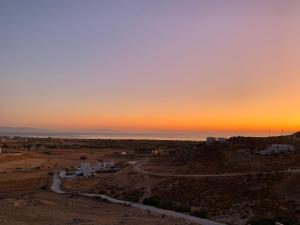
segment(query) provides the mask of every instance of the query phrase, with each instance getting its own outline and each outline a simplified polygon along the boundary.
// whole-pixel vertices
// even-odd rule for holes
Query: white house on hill
[[[80,166],[79,170],[79,174],[81,174],[86,177],[96,176],[96,172],[103,172],[114,171],[115,167],[115,163],[112,161],[101,161],[103,162],[98,162],[94,165],[90,165],[89,163],[82,163]]]
[[[260,155],[272,155],[286,153],[291,153],[295,152],[295,147],[291,145],[281,144],[273,144],[271,145],[266,149],[259,152]]]
[[[115,168],[115,163],[112,161],[104,161],[102,162],[97,162],[94,166],[95,173],[96,172],[101,172],[110,171],[114,166]]]
[[[93,167],[88,163],[83,163],[81,164],[79,169],[83,176],[88,177],[95,176],[95,168]]]

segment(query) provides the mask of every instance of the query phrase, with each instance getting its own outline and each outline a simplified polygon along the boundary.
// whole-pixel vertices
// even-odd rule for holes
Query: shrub
[[[143,202],[143,204],[148,205],[154,206],[155,207],[159,207],[161,205],[161,201],[159,197],[148,197],[150,198],[145,198]]]
[[[137,190],[136,191],[128,193],[127,198],[125,198],[132,202],[139,202],[139,199],[143,196],[143,192],[141,192]]]
[[[171,208],[175,211],[184,213],[182,212],[190,212],[191,210],[191,208],[187,206],[179,204],[174,204],[173,208]]]
[[[208,212],[206,210],[202,209],[198,210],[193,210],[191,214],[194,216],[201,218],[208,218]]]
[[[43,185],[39,188],[42,190],[47,190],[47,185]]]
[[[164,201],[159,198],[160,197],[154,196],[149,198],[144,199],[143,204],[148,205],[154,206],[155,207],[164,209],[169,210],[180,212],[190,212],[190,207],[183,205],[182,204],[171,201]]]

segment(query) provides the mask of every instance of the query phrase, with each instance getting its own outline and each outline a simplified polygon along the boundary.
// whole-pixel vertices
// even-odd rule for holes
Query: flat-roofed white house
[[[69,178],[78,176],[91,177],[95,176],[96,174],[96,172],[110,172],[110,171],[114,172],[119,170],[121,168],[116,167],[114,162],[112,161],[101,161],[103,162],[98,162],[94,165],[92,165],[89,163],[82,163],[81,162],[80,167],[65,169],[67,170],[61,170],[59,174],[61,178]]]
[[[259,152],[260,155],[269,155],[282,154],[291,153],[295,152],[295,147],[291,145],[283,144],[273,144],[271,145],[266,149]]]
[[[83,176],[88,177],[95,176],[95,168],[93,167],[88,163],[82,163],[80,166],[79,170],[82,174]]]
[[[79,171],[80,171],[79,173],[86,177],[96,176],[96,172],[103,172],[112,171],[115,167],[115,163],[112,161],[101,161],[103,162],[98,162],[94,165],[90,165],[90,163],[82,163],[80,166]]]
[[[108,171],[115,167],[115,163],[112,161],[104,161],[100,162],[97,162],[94,166],[95,173],[96,172],[103,172]]]

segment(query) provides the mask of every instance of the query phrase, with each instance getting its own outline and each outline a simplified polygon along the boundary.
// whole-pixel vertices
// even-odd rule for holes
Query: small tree
[[[87,160],[87,157],[85,156],[80,156],[80,160]]]

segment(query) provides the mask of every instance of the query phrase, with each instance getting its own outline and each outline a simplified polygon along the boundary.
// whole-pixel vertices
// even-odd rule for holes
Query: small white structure
[[[259,152],[260,155],[273,155],[280,154],[291,153],[295,152],[295,147],[291,145],[281,144],[273,144],[266,149]]]
[[[102,162],[98,162],[94,165],[92,165],[89,163],[81,163],[79,168],[72,168],[64,170],[61,170],[59,174],[61,178],[70,178],[78,176],[91,177],[96,176],[96,172],[108,172],[113,171],[111,172],[117,171],[121,168],[116,167],[114,162],[112,161],[104,161]]]
[[[96,176],[95,175],[95,171],[94,167],[93,167],[88,163],[82,163],[80,166],[79,170],[82,175],[86,177]]]
[[[130,165],[134,165],[139,161],[128,161],[127,164]]]
[[[121,153],[123,156],[127,155],[127,153],[128,152],[124,151]]]
[[[66,170],[61,170],[59,174],[59,175],[61,178],[65,178],[67,174],[66,175]]]
[[[153,151],[152,149],[152,154],[155,155],[160,155],[160,150],[156,149],[154,149]]]
[[[115,166],[115,163],[112,161],[104,161],[102,162],[97,162],[94,167],[95,172],[104,172],[112,170],[112,168],[116,167]]]
[[[226,138],[220,137],[219,138],[213,137],[207,137],[206,144],[211,145],[209,144],[216,143],[224,143],[228,140]]]

